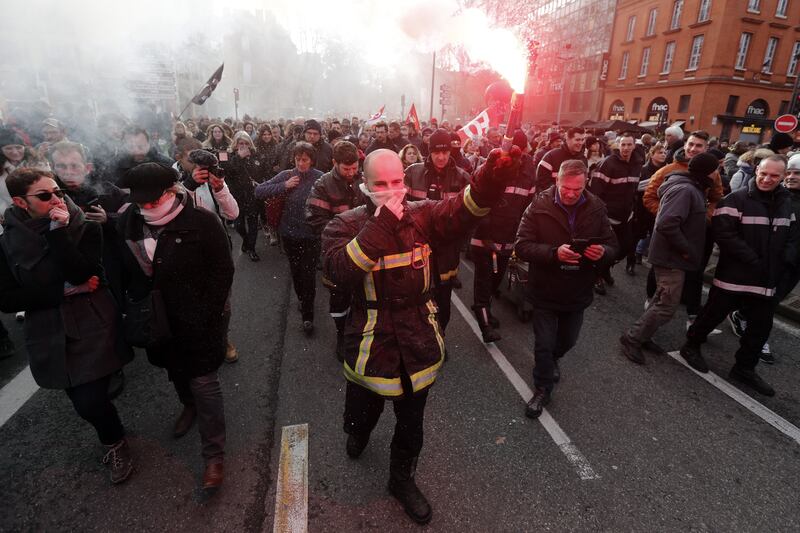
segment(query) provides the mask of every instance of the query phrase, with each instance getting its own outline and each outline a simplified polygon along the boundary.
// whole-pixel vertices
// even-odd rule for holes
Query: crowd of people
[[[357,459],[365,448],[387,400],[392,400],[397,421],[391,450],[389,488],[415,522],[428,522],[433,512],[414,480],[427,396],[445,359],[452,289],[460,287],[458,272],[463,250],[475,264],[473,311],[485,343],[501,341],[501,327],[491,308],[512,257],[529,264],[528,298],[533,306],[534,393],[524,412],[534,419],[542,413],[560,379],[559,361],[577,343],[586,307],[614,286],[614,264],[623,263],[627,276],[649,263],[645,310],[620,337],[620,353],[635,363],[646,364],[645,354],[666,353],[652,338],[684,303],[688,317],[686,338],[680,352],[692,369],[708,372],[700,347],[726,318],[742,341],[729,377],[767,396],[776,393],[755,371],[758,362],[775,362],[768,343],[775,308],[799,281],[800,158],[789,135],[775,134],[765,146],[715,139],[703,131],[686,132],[673,125],[660,135],[527,125],[510,132],[501,125],[462,143],[458,125],[442,123],[362,122],[356,117],[324,120],[190,119],[144,128],[120,115],[103,115],[94,127],[65,124],[51,116],[33,124],[11,118],[1,128],[0,208],[3,231],[0,242],[0,309],[24,319],[25,341],[33,377],[41,387],[65,390],[78,415],[96,428],[114,484],[126,481],[135,466],[121,417],[113,403],[134,348],[143,348],[152,364],[165,368],[182,408],[172,430],[180,438],[197,422],[205,465],[202,489],[213,495],[224,481],[225,413],[218,371],[223,362],[234,363],[240,354],[228,336],[234,268],[230,228],[241,236],[241,251],[250,261],[259,262],[259,236],[285,254],[300,309],[302,332],[314,334],[318,270],[329,295],[329,310],[337,335],[335,354],[347,380],[344,420],[347,455]],[[703,305],[703,275],[716,245],[719,257],[709,295]],[[12,355],[16,349],[5,328],[0,333],[0,358]]]

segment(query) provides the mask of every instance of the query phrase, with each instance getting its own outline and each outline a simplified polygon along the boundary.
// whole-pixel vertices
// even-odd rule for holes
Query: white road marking
[[[32,376],[29,366],[26,366],[22,371],[3,387],[0,391],[0,428],[24,405],[39,388]]]
[[[600,477],[593,469],[587,460],[548,412],[544,410],[538,419],[553,440],[576,470],[581,480],[599,479]],[[488,344],[482,343],[486,349],[519,394],[526,403],[532,398],[533,392],[527,384],[510,363],[497,346],[493,343]],[[457,295],[452,293],[451,300],[477,337],[482,339],[479,327],[476,321],[471,315],[469,311]]]
[[[800,429],[796,426],[729,383],[712,372],[702,373],[696,371],[688,365],[678,351],[673,351],[668,354],[674,359],[711,384],[728,396],[763,420],[789,437],[800,445]]]
[[[308,528],[308,424],[302,424],[282,427],[281,449],[278,474],[273,533],[306,533]]]

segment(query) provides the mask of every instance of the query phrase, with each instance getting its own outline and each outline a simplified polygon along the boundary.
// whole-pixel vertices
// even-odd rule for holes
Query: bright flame
[[[474,8],[465,11],[461,16],[461,22],[458,37],[472,60],[478,62],[484,62],[508,81],[514,91],[518,93],[524,93],[528,69],[528,53],[526,48],[519,38],[510,30],[502,28],[491,28],[485,13]]]
[[[409,8],[400,21],[400,26],[407,35],[423,48],[436,49],[448,44],[463,46],[472,61],[486,63],[508,81],[514,91],[523,94],[528,70],[528,52],[522,41],[511,30],[492,27],[488,18],[484,12],[476,8],[459,11],[459,7],[453,0],[425,0]]]

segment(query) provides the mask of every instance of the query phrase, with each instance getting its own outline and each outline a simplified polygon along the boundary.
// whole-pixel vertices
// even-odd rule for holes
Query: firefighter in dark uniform
[[[333,148],[333,169],[319,178],[315,183],[306,204],[306,220],[317,235],[321,235],[326,226],[334,216],[365,203],[365,198],[359,189],[362,179],[359,169],[359,149],[351,142],[341,141]],[[344,327],[351,300],[351,292],[339,288],[323,275],[322,282],[330,290],[329,312],[336,326],[337,336],[336,355],[339,361],[344,361]]]
[[[411,518],[420,523],[427,523],[432,515],[431,507],[414,482],[417,459],[422,447],[424,410],[429,390],[444,359],[444,343],[432,292],[436,273],[432,266],[432,242],[457,241],[486,214],[502,193],[504,180],[513,169],[514,158],[494,153],[477,183],[442,201],[407,202],[402,163],[396,153],[380,148],[367,157],[364,168],[366,184],[362,188],[369,199],[365,205],[336,216],[323,231],[324,273],[338,286],[352,291],[353,298],[346,325],[344,374],[347,380],[344,420],[344,429],[348,436],[346,451],[350,457],[357,458],[363,451],[384,407],[385,400],[392,400],[397,421],[391,447],[389,490],[400,501]],[[512,168],[494,169],[507,164]]]
[[[427,199],[442,200],[459,196],[470,181],[470,174],[457,166],[451,155],[451,136],[445,129],[437,129],[429,139],[429,154],[424,163],[411,164],[405,171],[405,184],[408,189],[407,200],[414,201]],[[445,240],[432,240],[431,245],[435,253],[435,265],[434,294],[439,313],[439,322],[443,332],[449,323],[450,315],[450,301],[453,285],[453,279],[457,277],[461,242],[450,239]]]
[[[493,211],[480,221],[470,241],[472,258],[475,266],[473,309],[483,337],[483,341],[487,343],[500,340],[501,336],[495,329],[499,327],[499,321],[491,314],[491,301],[505,275],[506,269],[513,250],[518,226],[525,210],[532,200],[535,190],[535,171],[530,154],[522,152],[520,168],[506,185],[501,199]],[[513,145],[527,152],[528,145],[526,135],[519,129],[513,137]]]

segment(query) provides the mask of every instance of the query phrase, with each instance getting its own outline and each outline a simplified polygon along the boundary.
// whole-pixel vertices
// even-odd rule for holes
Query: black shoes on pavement
[[[594,288],[595,293],[599,295],[605,295],[608,293],[607,292],[604,280],[602,278],[598,278],[595,283],[593,288]]]
[[[533,396],[526,406],[525,415],[526,417],[534,419],[538,418],[542,413],[544,408],[550,403],[551,397],[551,392],[540,388],[535,388]]]
[[[253,250],[248,252],[248,256],[249,258],[252,262],[256,262],[260,261],[260,256]]]
[[[314,325],[312,320],[303,320],[302,325],[302,329],[305,335],[310,337],[312,333],[314,329]]]
[[[690,367],[701,373],[708,373],[709,368],[702,355],[701,349],[699,344],[693,343],[688,341],[681,347],[680,352],[681,355]]]
[[[118,484],[124,482],[131,474],[134,468],[132,456],[126,439],[124,438],[114,444],[106,447],[107,451],[102,461],[104,465],[108,465],[111,470],[110,475],[110,479],[113,484]]]
[[[640,346],[636,343],[626,334],[622,334],[619,339],[621,346],[621,351],[623,355],[633,362],[641,365],[645,364],[645,357]]]
[[[417,457],[409,457],[403,452],[393,447],[390,460],[390,476],[388,484],[388,490],[402,505],[405,511],[411,519],[420,524],[427,524],[432,519],[432,509],[426,498],[417,486],[414,480],[417,462]]]
[[[348,434],[346,445],[346,452],[349,457],[356,460],[362,454],[368,443],[370,436],[369,434],[365,435]]]
[[[494,328],[491,323],[490,314],[487,307],[476,307],[473,308],[480,330],[482,334],[483,343],[492,343],[501,340],[501,336]],[[499,324],[499,321],[494,320]]]
[[[775,395],[775,390],[753,370],[743,368],[735,364],[730,371],[729,376],[731,379],[738,382],[749,386],[759,393],[771,397]]]

